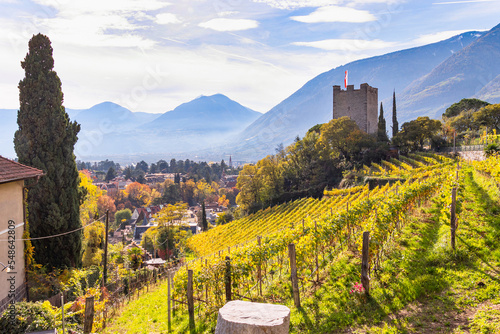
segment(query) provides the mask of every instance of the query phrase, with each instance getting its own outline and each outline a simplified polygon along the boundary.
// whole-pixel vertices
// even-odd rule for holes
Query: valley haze
[[[89,161],[109,159],[122,163],[131,163],[143,160],[150,162],[169,157],[219,161],[233,156],[233,160],[246,161],[255,161],[275,152],[275,148],[281,144],[288,145],[298,136],[302,137],[312,125],[329,121],[332,117],[332,86],[342,84],[345,71],[349,72],[349,84],[355,85],[356,90],[364,82],[378,88],[380,101],[389,108],[393,92],[396,91],[399,125],[421,115],[438,119],[447,107],[463,98],[480,98],[492,103],[500,103],[500,30],[500,24],[487,31],[475,31],[465,32],[439,42],[354,61],[332,69],[313,78],[291,95],[264,114],[255,111],[221,94],[199,97],[162,114],[135,112],[112,102],[104,102],[83,110],[66,109],[70,117],[82,125],[75,151],[77,159]],[[12,139],[17,126],[15,109],[1,109],[0,140],[0,150],[4,156],[15,158]],[[388,130],[391,124],[388,118]]]

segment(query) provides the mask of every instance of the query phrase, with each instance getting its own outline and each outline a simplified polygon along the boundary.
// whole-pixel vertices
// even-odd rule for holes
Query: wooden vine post
[[[291,277],[294,303],[297,308],[300,308],[300,299],[298,283],[297,271],[296,262],[296,255],[295,246],[293,243],[288,245],[289,254],[291,271]]]
[[[226,302],[228,302],[232,300],[231,283],[231,270],[230,257],[228,256],[226,256],[225,260],[226,262],[225,267],[225,286]]]
[[[259,256],[259,258],[257,270],[257,277],[259,284],[259,295],[262,296],[262,280],[261,261],[261,256]],[[261,252],[261,236],[257,236],[257,240],[259,248],[259,252]]]
[[[319,267],[318,242],[317,226],[317,222],[315,221],[314,220],[315,230],[315,256],[316,274],[316,280],[319,285]]]
[[[84,334],[91,333],[93,324],[94,312],[94,296],[86,297],[85,304],[84,327]]]
[[[167,273],[167,279],[168,297],[168,331],[170,334],[171,330],[171,285],[170,270],[168,270]]]
[[[64,290],[61,294],[61,304],[62,320],[62,333],[65,334],[65,326],[64,309]]]
[[[369,288],[370,290],[369,281],[368,271],[369,269],[369,236],[370,232],[366,231],[363,234],[362,255],[361,279],[361,282],[365,291],[366,295],[369,295]]]
[[[452,199],[450,211],[450,219],[451,239],[451,246],[454,251],[455,249],[455,243],[456,223],[456,192],[457,190],[455,186],[452,190]]]
[[[188,270],[187,294],[187,299],[189,318],[189,324],[191,331],[195,331],[194,307],[193,288],[193,270]]]

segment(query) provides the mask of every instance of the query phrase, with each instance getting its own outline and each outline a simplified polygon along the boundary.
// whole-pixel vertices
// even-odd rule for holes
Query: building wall
[[[25,277],[24,256],[24,243],[21,241],[24,229],[23,198],[23,189],[24,181],[17,181],[0,184],[0,260],[4,265],[8,265],[12,258],[9,258],[9,251],[14,253],[15,266],[13,272],[8,272],[5,270],[0,272],[0,308],[6,307],[5,303],[8,302],[9,292],[11,288],[11,282],[18,290],[23,287]],[[13,222],[12,226],[17,226],[14,230],[16,234],[9,234],[9,221]],[[9,240],[9,235],[15,236],[15,243],[10,243],[4,240]],[[4,268],[0,265],[0,270]]]
[[[370,86],[365,83],[360,85],[360,89],[356,90],[353,85],[348,85],[346,90],[342,90],[339,86],[333,86],[333,117],[334,119],[347,116],[356,122],[360,129],[368,133],[377,133],[378,117],[378,89]]]

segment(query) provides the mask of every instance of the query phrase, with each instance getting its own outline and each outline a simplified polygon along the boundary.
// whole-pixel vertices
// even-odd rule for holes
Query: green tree
[[[127,208],[127,209],[120,210],[115,213],[115,221],[116,227],[120,226],[123,223],[131,219],[132,214],[131,210]]]
[[[443,118],[449,118],[457,116],[463,112],[471,110],[474,112],[480,109],[485,106],[489,105],[489,103],[475,98],[470,99],[464,98],[458,102],[453,104],[449,107],[448,107],[443,115],[442,114]]]
[[[217,225],[222,225],[226,224],[230,222],[234,219],[234,216],[228,211],[227,211],[220,214],[217,219],[216,222]]]
[[[355,121],[352,120],[348,117],[345,116],[340,118],[332,120],[322,126],[320,140],[321,149],[325,151],[324,155],[329,154],[332,159],[344,159],[348,161],[354,160],[358,160],[359,156],[365,149],[373,147],[375,143],[373,138],[371,136],[360,130]]]
[[[149,172],[148,171],[148,164],[143,160],[139,162],[136,166],[136,170],[141,170],[145,173]]]
[[[109,181],[113,179],[117,176],[115,169],[112,167],[110,167],[107,172],[105,179],[105,181]]]
[[[380,107],[380,111],[378,121],[377,138],[377,142],[381,142],[381,143],[390,141],[388,139],[386,127],[386,121],[384,117],[383,108],[382,102],[381,101]]]
[[[399,131],[399,124],[397,118],[396,102],[395,91],[393,93],[393,100],[392,119],[392,137],[395,137]]]
[[[25,72],[25,77],[19,82],[20,98],[20,106],[17,122],[19,126],[14,139],[15,149],[20,163],[44,170],[46,175],[40,179],[38,183],[31,188],[28,195],[28,205],[30,213],[30,234],[32,238],[54,235],[79,229],[81,225],[79,214],[79,206],[82,195],[79,191],[79,177],[73,152],[80,126],[75,122],[70,122],[68,115],[62,105],[63,95],[61,88],[61,82],[54,69],[53,51],[49,38],[39,33],[29,41],[29,51],[21,65]],[[54,268],[81,266],[82,253],[82,230],[62,236],[33,241],[36,262]]]
[[[202,210],[201,223],[203,231],[208,231],[208,223],[206,215],[205,201],[204,203],[203,201],[202,206]]]
[[[143,262],[143,256],[142,252],[139,248],[135,247],[128,249],[128,251],[129,261],[130,265],[133,270],[136,270],[140,268]]]
[[[431,119],[428,117],[418,117],[417,119],[403,124],[400,131],[394,139],[394,142],[404,151],[409,151],[422,150],[426,142],[432,141],[442,127],[441,121]]]
[[[473,117],[475,122],[490,129],[494,129],[499,132],[500,128],[500,104],[494,104],[492,105],[488,105],[482,108],[475,113]]]

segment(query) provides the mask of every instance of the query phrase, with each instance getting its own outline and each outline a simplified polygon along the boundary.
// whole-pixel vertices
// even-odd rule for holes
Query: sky
[[[65,108],[84,109],[105,101],[114,102],[136,112],[164,113],[201,95],[223,94],[245,106],[264,113],[289,96],[316,75],[355,60],[439,41],[466,31],[490,29],[500,23],[500,0],[436,0],[432,1],[374,0],[170,0],[36,0],[30,1],[0,0],[0,109],[17,109],[19,94],[17,85],[25,75],[20,65],[28,50],[28,41],[34,34],[43,33],[50,38],[54,50],[55,68],[61,80]]]

